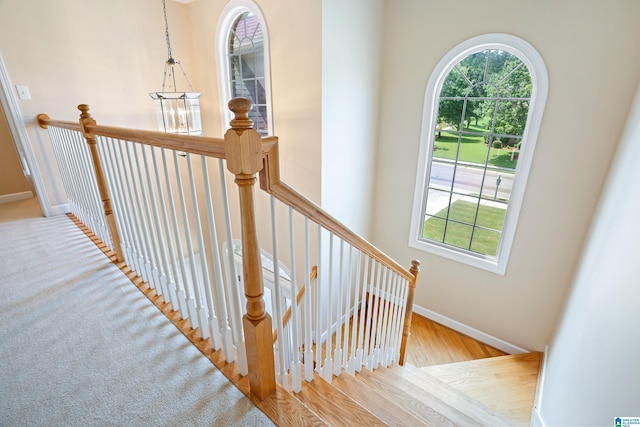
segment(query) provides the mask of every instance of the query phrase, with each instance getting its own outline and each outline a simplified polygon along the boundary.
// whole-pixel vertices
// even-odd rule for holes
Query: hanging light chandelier
[[[202,135],[199,99],[202,93],[194,92],[181,64],[173,58],[172,54],[165,0],[162,0],[165,24],[165,31],[168,55],[164,68],[164,75],[161,91],[149,93],[156,103],[156,110],[159,130],[170,133],[193,135]],[[177,90],[176,81],[177,65],[192,92],[181,92]]]

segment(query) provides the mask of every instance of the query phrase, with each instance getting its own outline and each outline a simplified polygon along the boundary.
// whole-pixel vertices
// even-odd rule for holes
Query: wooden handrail
[[[82,128],[78,122],[75,122],[50,119],[48,115],[44,114],[38,114],[37,119],[38,123],[41,128],[45,129],[50,126],[58,127],[77,131],[82,132]]]
[[[141,144],[218,158],[225,158],[225,147],[223,138],[216,138],[200,136],[186,135],[179,135],[163,132],[99,125],[90,125],[85,126],[85,130],[96,136],[101,136],[136,142]],[[46,129],[48,125],[82,132],[83,128],[77,123],[67,121],[55,120],[50,119],[46,114],[41,114],[37,116],[39,126]]]
[[[287,310],[287,311],[283,317],[282,322],[282,326],[284,329],[287,325],[292,315],[292,309],[294,305],[293,303]],[[296,297],[295,305],[298,305],[303,296],[304,296],[306,285],[303,284]],[[317,278],[317,266],[313,266],[310,274],[309,281],[309,287],[311,284],[311,282]],[[273,333],[273,340],[275,344],[277,337],[277,328]]]
[[[280,179],[278,160],[278,145],[269,140],[269,144],[263,144],[264,168],[260,171],[260,185],[261,189],[272,195],[285,204],[317,223],[357,249],[390,268],[407,280],[412,281],[414,277],[411,272],[366,240],[324,211],[320,207],[292,188]]]

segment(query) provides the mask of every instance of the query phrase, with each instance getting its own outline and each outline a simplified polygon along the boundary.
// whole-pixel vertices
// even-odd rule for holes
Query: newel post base
[[[271,394],[275,389],[276,382],[275,375],[275,365],[272,336],[273,333],[272,320],[267,312],[263,318],[255,320],[250,319],[247,315],[243,315],[243,326],[244,330],[249,374],[250,389],[250,393],[262,401]]]

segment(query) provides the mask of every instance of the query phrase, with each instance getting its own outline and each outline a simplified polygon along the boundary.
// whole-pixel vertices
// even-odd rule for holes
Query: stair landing
[[[535,397],[538,376],[542,360],[542,353],[535,352],[525,354],[504,356],[419,368],[423,372],[431,375],[459,391],[471,397],[503,415],[521,426],[529,426]]]

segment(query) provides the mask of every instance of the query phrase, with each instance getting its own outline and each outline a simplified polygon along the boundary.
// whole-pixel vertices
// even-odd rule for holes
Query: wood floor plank
[[[436,323],[422,317],[414,314],[412,318],[412,328],[407,349],[407,362],[420,367],[447,363],[451,363],[455,361],[452,357],[447,345],[443,341],[438,332]]]
[[[417,367],[429,366],[507,355],[504,352],[460,333],[438,323],[414,313],[412,319],[412,327],[410,339],[407,351],[407,362]]]

